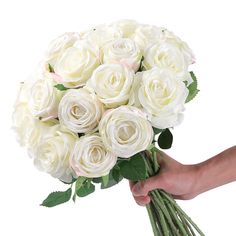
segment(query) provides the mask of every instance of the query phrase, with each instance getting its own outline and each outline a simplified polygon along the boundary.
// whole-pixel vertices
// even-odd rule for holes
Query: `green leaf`
[[[93,178],[92,181],[94,183],[102,183],[102,178],[100,177],[96,177],[98,178]]]
[[[88,180],[87,178],[87,180],[83,182],[81,187],[78,189],[76,189],[76,192],[77,196],[82,197],[84,197],[94,192],[95,191],[95,187],[91,182],[91,180]]]
[[[62,84],[58,84],[54,86],[56,88],[61,91],[65,91],[69,89],[67,88]]]
[[[49,71],[51,73],[55,73],[54,69],[51,64],[48,63]]]
[[[193,82],[187,87],[189,91],[188,97],[187,98],[185,102],[186,103],[190,101],[195,98],[199,91],[201,91],[197,89],[198,85],[197,79],[194,73],[191,70],[190,74],[193,80]]]
[[[106,187],[109,182],[109,173],[108,175],[102,176],[102,184]]]
[[[72,192],[72,190],[70,187],[69,189],[63,192],[62,191],[54,192],[50,193],[46,199],[42,202],[41,206],[49,207],[53,207],[60,204],[64,203],[70,200]]]
[[[125,160],[119,163],[120,171],[121,175],[125,178],[133,181],[137,181],[146,179],[147,173],[145,162],[141,154],[136,154],[128,160]]]
[[[154,134],[156,135],[162,132],[164,130],[153,127]]]
[[[85,177],[82,176],[78,177],[78,178],[76,182],[75,188],[75,192],[77,192],[77,190],[81,188],[83,185],[83,183],[88,179]]]
[[[105,186],[103,182],[101,184],[101,189],[104,189],[109,188],[119,183],[123,178],[123,176],[121,176],[120,169],[117,165],[110,171],[109,175],[109,179],[107,184]]]
[[[173,136],[169,129],[165,129],[159,136],[158,139],[158,143],[159,147],[163,149],[167,149],[171,148],[173,141]]]
[[[119,166],[116,166],[112,169],[111,174],[116,183],[119,183],[123,178],[123,176],[121,175]]]

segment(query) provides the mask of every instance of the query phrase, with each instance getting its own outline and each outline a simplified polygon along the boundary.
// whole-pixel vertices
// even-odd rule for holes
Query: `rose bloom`
[[[106,149],[99,134],[95,133],[96,134],[86,135],[81,137],[76,143],[73,153],[71,157],[71,165],[75,172],[79,176],[84,176],[90,178],[95,177],[99,177],[107,175],[117,162],[117,156],[116,156]]]
[[[152,143],[153,137],[153,130],[151,125],[146,116],[142,111],[135,107],[129,106],[121,106],[115,109],[108,110],[103,116],[100,122],[99,127],[99,132],[101,136],[106,149],[113,153],[117,156],[125,158],[128,158],[148,148],[148,146]]]
[[[193,52],[189,47],[187,43],[182,40],[172,32],[166,29],[163,29],[162,32],[161,37],[161,41],[170,43],[171,44],[177,47],[182,53],[184,57],[187,64],[189,65],[194,63],[195,61],[195,57]]]
[[[177,78],[175,73],[170,70],[166,69],[160,69],[156,67],[150,70],[139,73],[137,82],[134,89],[132,89],[131,98],[129,104],[138,106],[139,107],[148,114],[148,118],[154,127],[161,129],[172,127],[180,124],[183,118],[184,105],[189,92],[184,82]]]
[[[18,103],[15,107],[12,119],[13,121],[12,127],[13,129],[16,133],[18,142],[19,142],[21,146],[25,146],[29,149],[30,149],[36,145],[40,140],[43,132],[56,123],[56,121],[54,120],[44,122],[39,120],[39,119],[34,117],[31,113],[26,103]]]
[[[21,84],[18,94],[17,99],[14,106],[14,110],[12,118],[12,127],[13,129],[16,133],[18,142],[23,146],[26,146],[27,148],[31,148],[37,144],[41,138],[41,136],[45,129],[47,129],[55,124],[56,122],[55,120],[51,120],[47,122],[43,122],[38,119],[39,118],[34,117],[29,108],[28,102],[29,82],[25,82]]]
[[[58,58],[63,54],[66,49],[73,46],[76,41],[80,38],[79,34],[74,32],[69,32],[67,33],[63,33],[65,34],[61,35],[52,41],[51,42],[48,47],[45,53],[45,61],[51,65],[52,66],[54,66],[57,61]]]
[[[122,34],[123,38],[129,38],[134,34],[136,30],[139,25],[136,21],[132,20],[131,20],[125,19],[127,20],[120,20],[112,23],[111,26],[119,30]]]
[[[56,84],[53,79],[52,74],[53,73],[44,72],[40,72],[35,75],[30,83],[30,85],[28,93],[28,99],[29,107],[33,115],[37,117],[44,118],[44,120],[55,118],[58,116],[58,106],[61,99],[64,93],[53,86],[57,85]]]
[[[103,51],[103,62],[106,63],[119,63],[135,71],[139,69],[142,56],[140,51],[133,40],[126,38],[121,38],[123,39],[118,39],[111,42],[104,46]]]
[[[95,53],[97,57],[101,60],[101,51],[104,46],[105,45],[110,42],[116,39],[122,38],[122,32],[118,29],[114,27],[107,25],[99,25],[94,28],[86,33],[83,38],[84,40]]]
[[[171,70],[175,73],[178,74],[182,74],[187,72],[188,66],[181,51],[175,46],[171,44],[167,43],[156,43],[147,48],[146,52],[145,50],[143,65],[146,70],[148,70],[154,67],[163,68],[167,68]]]
[[[62,84],[66,87],[68,88],[72,88],[79,87],[85,85],[87,81],[91,76],[95,68],[96,69],[99,65],[99,61],[93,50],[86,44],[82,42],[75,47],[75,46],[71,47],[64,51],[64,53],[59,57],[57,62],[55,65],[54,70],[57,77],[57,79],[58,83]]]
[[[54,177],[59,179],[64,182],[70,183],[75,175],[72,169],[71,170],[69,159],[74,148],[75,143],[78,139],[77,135],[64,128],[59,125],[55,125],[46,130],[42,137],[40,142],[31,150],[29,154],[33,157],[34,164],[39,170],[47,173]]]
[[[78,133],[85,133],[94,132],[97,128],[99,122],[102,116],[104,109],[102,104],[94,93],[92,93],[85,88],[78,89],[71,89],[66,92],[59,105],[59,111],[58,115],[61,124],[65,126],[72,131]]]
[[[157,26],[148,25],[144,25],[142,24],[137,27],[134,34],[133,34],[131,38],[133,39],[140,49],[143,54],[148,46],[149,47],[152,44],[160,40],[160,37],[162,33],[163,28],[155,27]]]
[[[98,67],[94,72],[91,78],[87,84],[88,87],[93,89],[102,103],[104,104],[106,108],[113,108],[127,103],[129,98],[130,91],[132,86],[134,76],[134,72],[123,66],[118,64],[105,64]]]

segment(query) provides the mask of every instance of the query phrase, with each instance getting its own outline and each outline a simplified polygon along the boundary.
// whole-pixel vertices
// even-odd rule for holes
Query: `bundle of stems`
[[[197,236],[195,235],[205,236],[203,232],[199,228],[183,210],[179,206],[171,195],[162,190],[154,190],[149,193],[151,200],[151,202],[146,206],[152,227],[154,236]],[[160,169],[156,155],[158,150],[154,148],[154,150],[144,152],[144,159],[147,167],[148,177],[156,175]]]

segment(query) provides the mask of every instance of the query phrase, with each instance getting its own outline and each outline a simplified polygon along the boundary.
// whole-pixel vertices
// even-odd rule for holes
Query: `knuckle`
[[[146,182],[145,181],[141,181],[140,184],[140,193],[144,194],[144,196],[147,192]]]

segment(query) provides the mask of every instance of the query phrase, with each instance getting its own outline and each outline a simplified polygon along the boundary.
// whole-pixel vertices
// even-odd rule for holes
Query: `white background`
[[[234,1],[192,1],[188,0],[158,1],[145,0],[140,2],[124,0],[111,1],[99,0],[95,1],[85,0],[46,1],[20,0],[1,0],[0,8],[0,120],[1,149],[0,156],[0,235],[56,235],[105,236],[112,235],[153,236],[145,208],[137,206],[132,198],[126,181],[109,190],[99,191],[85,199],[78,199],[76,204],[70,203],[51,209],[38,206],[51,191],[67,189],[64,185],[49,176],[36,170],[25,152],[15,141],[14,133],[10,129],[12,108],[18,84],[30,74],[40,60],[47,45],[51,39],[67,31],[80,31],[94,26],[101,23],[107,23],[124,18],[135,19],[140,22],[164,26],[173,31],[188,43],[196,54],[197,62],[192,68],[199,79],[200,94],[192,103],[186,106],[185,119],[184,123],[173,131],[174,135],[174,146],[168,153],[181,162],[186,163],[197,163],[207,159],[225,149],[236,144],[236,71],[236,29],[235,25],[236,19]],[[201,195],[190,201],[183,201],[179,203],[199,225],[207,236],[236,236],[235,228],[236,196],[236,182]]]

